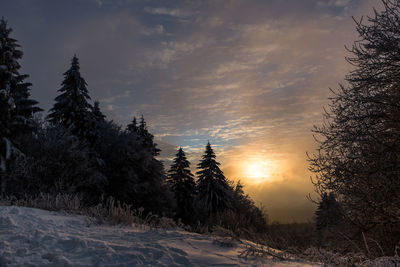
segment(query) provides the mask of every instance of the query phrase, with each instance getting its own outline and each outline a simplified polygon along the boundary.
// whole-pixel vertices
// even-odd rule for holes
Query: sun
[[[244,174],[247,177],[253,179],[251,180],[261,181],[269,178],[270,174],[269,167],[267,162],[262,160],[256,160],[245,163]]]

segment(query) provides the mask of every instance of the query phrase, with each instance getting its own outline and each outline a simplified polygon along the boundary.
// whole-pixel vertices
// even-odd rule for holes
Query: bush
[[[35,196],[41,193],[47,193],[55,195],[62,193],[75,194],[82,194],[83,200],[89,204],[92,204],[98,201],[98,197],[105,192],[105,187],[107,184],[107,179],[102,173],[97,170],[95,160],[84,143],[80,143],[75,137],[70,135],[67,131],[53,127],[44,128],[40,127],[35,134],[24,136],[20,138],[19,143],[23,147],[24,155],[20,156],[14,156],[10,163],[10,167],[3,178],[6,195],[13,195],[19,197],[27,194]]]
[[[274,248],[286,251],[292,253],[296,254],[300,254],[308,248],[312,246],[317,246],[318,235],[315,229],[315,225],[312,223],[299,223],[281,224],[276,222],[270,225],[269,225],[265,236],[263,242],[268,245]]]

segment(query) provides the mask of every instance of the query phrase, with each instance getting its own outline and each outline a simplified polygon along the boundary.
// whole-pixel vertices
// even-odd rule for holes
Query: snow
[[[268,259],[250,259],[246,260],[238,257],[239,253],[244,250],[244,244],[236,247],[223,247],[212,242],[215,237],[186,232],[182,230],[165,230],[159,229],[147,230],[142,227],[100,226],[92,224],[87,217],[81,216],[64,215],[59,213],[30,208],[11,206],[0,206],[0,266],[280,266],[318,266],[312,264],[290,261],[275,261]]]

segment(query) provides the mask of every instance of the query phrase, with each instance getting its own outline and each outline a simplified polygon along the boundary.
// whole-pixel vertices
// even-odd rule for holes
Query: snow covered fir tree
[[[198,165],[199,170],[195,173],[198,175],[197,190],[197,202],[199,205],[201,210],[205,212],[209,216],[214,216],[222,212],[231,206],[231,189],[223,173],[219,167],[220,163],[216,161],[216,156],[209,142],[208,142],[203,156],[201,161]]]
[[[7,22],[3,17],[0,21],[0,172],[6,172],[8,161],[13,153],[23,153],[23,149],[19,146],[18,138],[24,134],[30,133],[34,129],[33,115],[42,110],[37,106],[38,102],[30,98],[30,83],[25,81],[30,75],[24,75],[19,73],[20,65],[18,62],[22,57],[24,53],[18,48],[20,47],[16,40],[11,37],[12,29],[7,26]],[[1,183],[2,185],[1,192],[5,193],[5,183],[4,178]]]
[[[80,73],[79,61],[76,55],[72,58],[71,67],[64,74],[64,78],[61,89],[59,89],[60,95],[55,98],[55,103],[48,116],[48,120],[54,125],[58,124],[68,130],[74,135],[91,143],[94,142],[97,136],[95,125],[95,119],[93,115],[93,107],[89,102],[90,98],[86,82]]]
[[[176,200],[177,208],[176,213],[176,217],[182,219],[183,222],[188,223],[193,222],[194,216],[194,199],[196,195],[196,186],[194,176],[191,172],[190,167],[190,163],[187,159],[185,153],[181,147],[179,149],[168,172],[168,180],[171,185],[172,192],[173,192]]]

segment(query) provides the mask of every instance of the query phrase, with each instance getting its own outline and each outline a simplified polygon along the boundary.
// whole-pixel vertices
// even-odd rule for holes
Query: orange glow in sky
[[[268,161],[260,159],[251,159],[243,163],[243,174],[247,179],[248,177],[248,182],[255,183],[260,183],[269,180],[271,177],[271,165]]]

